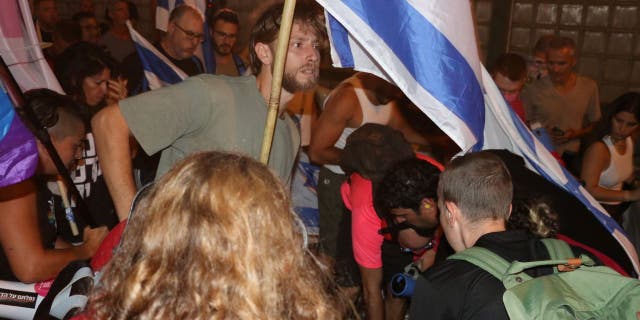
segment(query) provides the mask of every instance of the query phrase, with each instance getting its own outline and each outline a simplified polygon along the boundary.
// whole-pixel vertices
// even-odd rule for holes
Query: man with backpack
[[[440,221],[447,239],[456,253],[445,261],[432,267],[418,279],[411,307],[411,319],[450,319],[527,319],[531,318],[550,319],[548,311],[560,300],[573,300],[551,311],[556,317],[567,310],[575,311],[574,305],[599,305],[598,309],[607,303],[601,302],[621,292],[629,293],[624,299],[638,300],[640,287],[636,279],[622,277],[607,267],[584,267],[579,264],[594,264],[594,259],[577,248],[573,248],[558,240],[542,240],[522,230],[506,230],[505,223],[511,212],[513,189],[510,173],[499,157],[486,151],[466,155],[452,160],[440,177],[438,188],[438,204],[440,212]],[[506,275],[508,268],[517,265],[514,261],[538,263],[552,258],[556,261],[541,266],[531,267],[525,263],[524,272],[513,271],[513,276]],[[581,257],[572,267],[578,270],[554,274],[555,269],[562,270],[567,259],[573,257]],[[605,312],[633,309],[632,305],[611,304],[611,309]],[[590,303],[595,291],[607,291],[599,303]],[[631,313],[618,313],[624,318],[636,317],[635,311]],[[574,294],[567,294],[567,288],[575,288]],[[595,310],[595,318],[602,318],[599,310]],[[521,287],[530,284],[539,284],[545,281],[541,286]],[[581,277],[589,281],[577,281]],[[600,285],[593,282],[602,280]]]

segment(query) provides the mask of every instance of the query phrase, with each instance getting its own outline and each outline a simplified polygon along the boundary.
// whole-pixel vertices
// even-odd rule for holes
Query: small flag
[[[141,35],[134,29],[128,20],[127,25],[138,54],[142,63],[145,77],[148,83],[149,89],[153,90],[168,85],[177,83],[188,77],[183,71],[178,68],[167,58],[161,53]]]

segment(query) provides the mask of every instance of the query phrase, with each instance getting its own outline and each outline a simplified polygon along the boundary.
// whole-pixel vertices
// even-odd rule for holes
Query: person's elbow
[[[32,255],[28,255],[30,256],[25,257],[15,264],[11,264],[11,268],[15,276],[20,282],[25,283],[33,283],[43,281],[53,277],[55,274],[48,275],[42,269],[42,265],[38,258]]]
[[[309,145],[308,154],[309,158],[312,163],[319,164],[324,164],[324,157],[322,157],[322,149],[321,147],[313,143]]]

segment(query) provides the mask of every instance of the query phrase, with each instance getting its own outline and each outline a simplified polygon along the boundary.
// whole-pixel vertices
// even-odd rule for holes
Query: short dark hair
[[[517,54],[513,53],[505,53],[498,57],[494,63],[491,69],[491,75],[494,76],[498,72],[512,81],[517,81],[524,80],[527,75],[527,70],[526,63],[525,59],[521,56]]]
[[[575,41],[572,39],[568,37],[560,36],[554,36],[549,40],[547,50],[558,50],[566,48],[571,50],[573,54],[575,54],[576,46]]]
[[[71,123],[83,122],[82,114],[78,105],[69,97],[58,93],[49,89],[43,88],[39,89],[32,89],[24,93],[25,103],[25,108],[31,108],[38,122],[38,124],[32,122],[29,117],[26,117],[24,110],[18,109],[27,127],[36,135],[41,128],[46,128],[49,134],[57,138],[63,138],[74,133],[75,126],[71,125]],[[35,127],[39,124],[40,128]]]
[[[388,126],[374,123],[367,123],[362,126],[350,134],[343,149],[340,164],[347,175],[356,172],[370,180],[375,184],[380,181],[391,167],[401,160],[414,157],[414,153],[412,147],[406,140],[400,131],[394,129]]]
[[[240,24],[238,16],[236,12],[226,8],[223,8],[217,11],[216,11],[214,15],[209,19],[208,20],[208,24],[211,29],[213,29],[215,24],[218,20],[222,20],[228,23],[234,24],[238,26]]]
[[[95,14],[94,13],[86,12],[78,12],[74,14],[73,14],[71,18],[71,19],[77,23],[85,19],[93,19],[97,20],[97,18]]]
[[[252,28],[249,46],[249,56],[253,74],[258,74],[261,70],[262,64],[255,51],[255,45],[258,43],[272,44],[277,38],[280,27],[283,10],[283,4],[277,4],[272,6],[263,13]],[[321,12],[317,6],[313,6],[313,3],[309,1],[298,1],[295,7],[293,22],[310,26],[319,37],[324,37],[326,31]]]
[[[416,158],[411,158],[399,162],[390,169],[379,184],[374,199],[376,209],[382,215],[390,219],[390,210],[398,208],[402,208],[411,209],[419,213],[419,206],[423,198],[437,199],[437,188],[440,174],[440,170],[426,161]]]
[[[501,159],[496,155],[487,151],[480,151],[455,158],[447,165],[445,171],[441,174],[438,186],[438,202],[442,209],[444,202],[450,201],[457,205],[464,217],[471,222],[476,222],[489,219],[496,220],[501,219],[506,221],[509,216],[513,193],[513,187],[510,173]]]

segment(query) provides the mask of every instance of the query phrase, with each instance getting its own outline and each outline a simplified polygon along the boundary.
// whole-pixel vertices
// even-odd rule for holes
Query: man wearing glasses
[[[192,76],[202,73],[204,69],[199,59],[194,55],[196,50],[203,39],[203,17],[194,7],[184,5],[177,7],[171,12],[166,32],[160,41],[154,46],[177,67],[184,71],[188,76]],[[144,75],[142,65],[137,53],[138,52],[134,52],[123,61],[123,69],[124,75],[128,80],[128,92],[135,94],[149,90],[144,87],[143,80]]]
[[[239,20],[237,14],[233,11],[229,9],[221,9],[214,14],[213,18],[208,21],[213,42],[214,52],[214,73],[223,75],[234,76],[244,75],[247,69],[246,64],[241,57],[232,52],[234,46],[236,42],[239,25]]]

